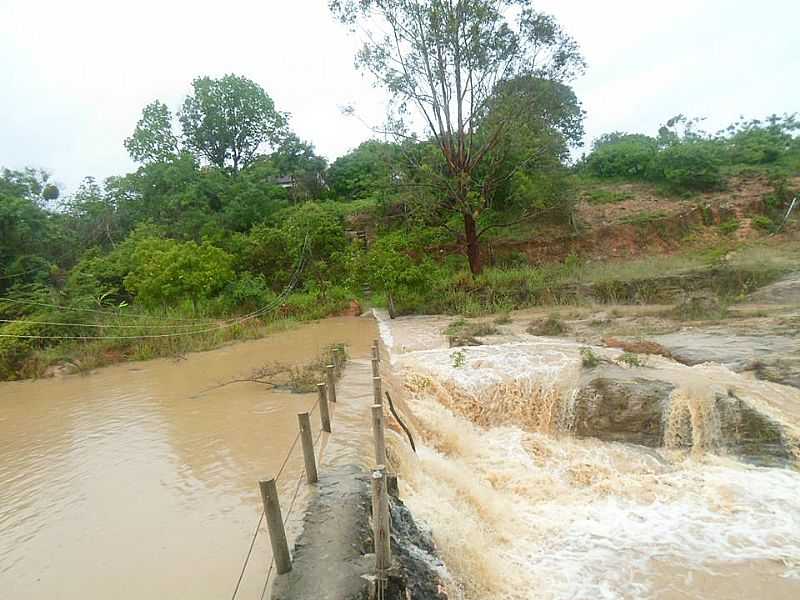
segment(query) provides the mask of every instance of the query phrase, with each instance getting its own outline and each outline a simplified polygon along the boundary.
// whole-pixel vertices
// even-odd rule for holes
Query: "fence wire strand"
[[[263,510],[254,534],[237,582],[231,600],[235,600],[236,596],[238,592],[257,537],[260,532],[260,527],[265,515]],[[285,517],[283,523],[286,526],[293,512],[299,493],[304,475],[305,474],[301,471]],[[276,483],[284,471],[295,449],[300,438],[300,432],[298,432],[286,455],[280,468],[275,478]],[[264,598],[274,566],[274,555],[270,561],[263,587],[260,596],[261,600]],[[314,445],[315,449],[319,447],[319,443],[323,433],[322,428],[318,432]],[[318,398],[308,413],[312,415],[319,404],[319,400]]]

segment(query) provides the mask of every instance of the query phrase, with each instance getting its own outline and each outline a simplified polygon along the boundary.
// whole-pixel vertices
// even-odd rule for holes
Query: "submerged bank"
[[[692,367],[661,357],[648,357],[645,365],[618,363],[623,351],[592,346],[601,364],[584,368],[579,342],[532,336],[509,324],[479,347],[450,347],[443,331],[450,319],[438,317],[412,317],[380,322],[395,377],[394,393],[401,395],[419,438],[416,456],[397,437],[391,446],[409,507],[417,518],[432,528],[434,538],[453,577],[453,586],[468,599],[587,598],[795,598],[800,592],[800,475],[795,466],[800,428],[800,390],[740,375],[721,365],[703,364]]]

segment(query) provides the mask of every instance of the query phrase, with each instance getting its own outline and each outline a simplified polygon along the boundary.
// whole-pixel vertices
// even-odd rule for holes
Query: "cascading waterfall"
[[[722,439],[719,416],[716,407],[716,399],[711,392],[683,388],[675,391],[671,394],[669,407],[666,416],[664,447],[675,449],[690,448],[696,453],[716,450],[722,446]]]
[[[782,413],[766,404],[772,400],[800,401],[800,394],[744,379],[716,366],[686,367],[656,358],[648,367],[675,387],[662,407],[663,439],[661,447],[651,448],[573,436],[577,393],[581,380],[579,345],[564,341],[535,340],[464,349],[464,366],[455,366],[443,339],[437,349],[434,328],[442,326],[430,318],[383,322],[380,327],[389,347],[392,370],[399,385],[393,390],[413,420],[419,450],[415,456],[399,435],[390,440],[391,455],[401,479],[403,495],[416,518],[429,525],[453,579],[450,597],[470,600],[548,598],[656,598],[663,600],[715,597],[797,598],[800,593],[800,475],[792,468],[755,468],[725,453],[719,398],[729,398],[728,383],[750,404],[779,421]],[[611,360],[613,350],[594,349]],[[620,378],[629,372],[616,366]],[[424,346],[415,348],[417,336]]]

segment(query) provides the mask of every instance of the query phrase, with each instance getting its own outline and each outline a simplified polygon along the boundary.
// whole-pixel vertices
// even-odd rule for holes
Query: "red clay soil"
[[[595,260],[633,257],[656,253],[665,254],[678,250],[684,237],[692,231],[702,236],[702,226],[716,226],[731,219],[737,219],[740,223],[739,239],[762,234],[750,227],[750,218],[765,211],[764,198],[774,190],[764,177],[740,178],[729,179],[726,191],[704,193],[689,200],[665,198],[656,194],[652,188],[643,184],[625,184],[612,188],[616,192],[630,194],[631,198],[611,204],[592,204],[583,199],[577,204],[576,211],[582,231],[578,233],[561,231],[543,233],[540,229],[534,238],[523,241],[495,239],[486,243],[484,251],[490,264],[514,254],[523,254],[532,265],[563,261],[569,254]],[[795,178],[791,184],[800,187],[800,178]],[[718,235],[715,227],[714,236]]]

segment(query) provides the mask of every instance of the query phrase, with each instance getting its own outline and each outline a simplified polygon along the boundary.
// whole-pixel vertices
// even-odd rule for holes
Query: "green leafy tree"
[[[276,110],[273,101],[261,86],[246,78],[230,74],[218,79],[206,77],[197,78],[192,82],[193,94],[186,98],[179,115],[184,143],[189,150],[221,169],[228,168],[235,173],[252,162],[263,145],[278,146],[284,138],[287,124],[285,115]]]
[[[182,242],[160,238],[146,238],[137,243],[132,255],[133,269],[124,279],[124,285],[142,304],[152,307],[175,305],[189,298],[195,305],[199,300],[208,299],[228,285],[233,278],[233,257],[224,251],[208,243]]]
[[[145,107],[132,135],[124,141],[124,145],[132,159],[137,162],[144,163],[162,162],[174,159],[179,151],[178,140],[173,131],[173,117],[168,107],[160,101],[156,100]]]
[[[302,141],[294,134],[289,133],[282,142],[279,148],[269,157],[279,176],[291,178],[292,184],[288,191],[288,195],[291,200],[296,202],[319,198],[323,192],[325,171],[328,163],[324,158],[317,155],[312,144]]]
[[[517,0],[331,0],[329,5],[335,17],[354,28],[360,27],[370,33],[357,58],[357,65],[372,74],[393,96],[396,110],[389,120],[389,130],[406,137],[419,131],[439,149],[443,161],[430,171],[435,175],[430,183],[439,189],[429,196],[445,210],[458,214],[462,220],[464,244],[471,271],[477,275],[482,269],[477,220],[489,201],[483,186],[489,168],[484,165],[489,155],[514,128],[514,120],[497,118],[481,127],[481,120],[502,82],[525,77],[561,82],[568,80],[582,70],[584,64],[576,44],[560,27],[554,19]],[[409,118],[412,107],[420,118],[416,121]]]
[[[614,132],[600,137],[593,143],[593,150],[586,160],[586,165],[590,172],[599,177],[620,177],[634,179],[646,179],[650,177],[652,168],[658,152],[658,140],[645,135]]]
[[[59,187],[50,181],[50,174],[43,169],[37,169],[28,167],[21,170],[12,170],[4,168],[0,171],[0,193],[30,200],[40,206],[46,206],[59,198],[60,192]]]
[[[346,200],[361,199],[395,189],[399,177],[398,168],[403,159],[401,150],[397,144],[381,142],[376,140],[368,140],[347,154],[336,159],[327,171],[327,183],[336,197]]]

